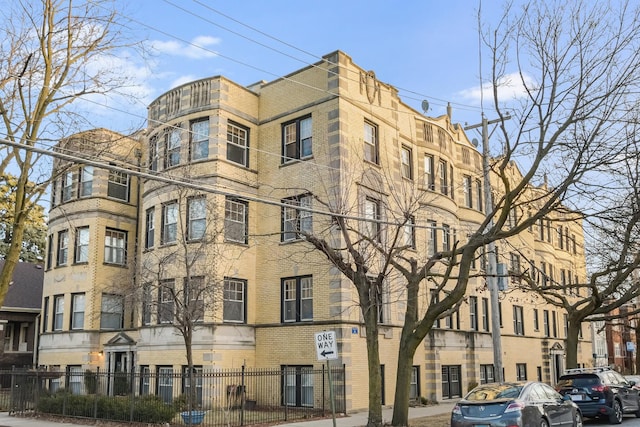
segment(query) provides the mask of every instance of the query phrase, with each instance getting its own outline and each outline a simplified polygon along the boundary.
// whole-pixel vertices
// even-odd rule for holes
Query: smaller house
[[[16,367],[31,367],[36,365],[38,328],[41,309],[44,271],[43,266],[39,264],[21,262],[17,264],[14,274],[4,301],[0,306],[0,370]],[[0,260],[0,270],[4,265],[4,260]]]

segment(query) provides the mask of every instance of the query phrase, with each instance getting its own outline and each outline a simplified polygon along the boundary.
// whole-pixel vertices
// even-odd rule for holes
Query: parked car
[[[634,388],[621,374],[612,369],[604,367],[605,368],[580,368],[567,370],[559,379],[556,390],[564,396],[568,396],[579,406],[584,417],[590,417],[607,418],[610,424],[621,424],[624,414],[633,413],[640,418],[640,392]]]
[[[625,375],[625,379],[631,384],[634,389],[640,390],[640,376],[636,375]]]
[[[582,415],[578,406],[568,398],[564,399],[560,394],[549,385],[539,382],[505,382],[478,385],[454,406],[451,416],[451,427],[494,426],[524,426],[546,427],[559,425],[577,427],[582,427]]]

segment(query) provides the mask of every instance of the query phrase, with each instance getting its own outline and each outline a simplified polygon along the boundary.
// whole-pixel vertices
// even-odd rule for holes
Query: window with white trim
[[[158,300],[158,308],[157,319],[159,324],[172,323],[174,319],[175,303],[174,293],[175,291],[175,279],[165,279],[160,281]]]
[[[408,179],[413,179],[412,150],[408,147],[402,146],[400,155],[402,177]]]
[[[298,206],[310,209],[312,206],[312,195],[306,194],[282,200],[282,203],[291,206],[282,206],[282,228],[281,239],[283,242],[297,240],[303,237],[299,232],[308,233],[312,233],[312,213],[307,210],[302,210],[297,208]]]
[[[54,298],[54,320],[53,331],[59,331],[63,329],[64,305],[64,295],[55,295]]]
[[[108,183],[108,187],[107,192],[109,197],[124,201],[129,201],[129,190],[130,178],[129,174],[120,171],[110,170],[109,173]]]
[[[72,294],[72,299],[71,330],[82,330],[84,327],[85,301],[85,293]]]
[[[223,321],[230,323],[245,323],[246,321],[245,313],[246,309],[246,280],[231,278],[224,278],[223,305]]]
[[[94,167],[87,165],[81,168],[79,172],[79,198],[88,197],[92,195],[92,191],[94,176]]]
[[[177,242],[178,221],[178,204],[176,201],[172,201],[162,205],[162,223],[161,244],[168,244]]]
[[[68,259],[69,232],[68,230],[63,230],[58,232],[57,260],[57,266],[62,266],[67,265]]]
[[[472,180],[471,176],[466,175],[464,176],[463,177],[463,188],[464,194],[465,206],[469,208],[473,208],[473,199],[472,184]]]
[[[228,160],[246,167],[249,167],[249,129],[236,123],[229,121],[227,125],[227,160]]]
[[[124,316],[124,299],[122,295],[104,293],[102,294],[101,305],[100,328],[102,330],[109,330],[122,329]]]
[[[287,278],[282,279],[282,322],[294,322],[309,321],[313,320],[313,281],[312,276],[301,276],[297,277]]]
[[[105,245],[104,262],[108,264],[125,265],[127,261],[126,257],[127,231],[107,228],[105,232]]]
[[[68,171],[63,175],[62,180],[62,202],[66,202],[72,199],[73,193],[73,171]]]
[[[224,228],[225,240],[245,244],[248,242],[247,234],[248,220],[248,203],[244,201],[231,197],[227,197],[225,201],[225,215]]]
[[[164,168],[170,168],[176,166],[180,164],[181,136],[180,127],[174,127],[167,130],[165,134],[165,155]]]
[[[155,208],[152,207],[146,210],[145,217],[145,249],[149,249],[154,246],[155,234]]]
[[[425,155],[424,160],[424,184],[428,190],[435,190],[434,162],[434,157],[431,155]]]
[[[377,164],[379,163],[378,152],[379,154],[378,126],[370,122],[366,121],[364,123],[364,160]]]
[[[194,197],[188,199],[187,205],[188,203],[187,211],[188,209],[187,227],[188,239],[191,241],[204,239],[206,227],[206,197]]]
[[[83,227],[76,228],[75,244],[74,263],[87,263],[89,260],[89,247],[90,231],[88,226]]]
[[[293,160],[306,158],[312,156],[312,119],[310,115],[306,117],[297,119],[286,123],[282,125],[283,153],[282,164]]]
[[[208,158],[209,152],[209,118],[194,120],[190,122],[190,157],[192,161],[200,160]]]
[[[380,201],[377,199],[366,197],[364,204],[365,230],[365,234],[371,239],[379,242],[381,240],[380,229],[381,210]]]

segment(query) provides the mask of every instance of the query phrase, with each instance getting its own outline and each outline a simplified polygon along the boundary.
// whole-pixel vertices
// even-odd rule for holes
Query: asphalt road
[[[640,427],[640,418],[638,418],[634,415],[625,415],[623,421],[619,426],[624,427]],[[606,420],[590,419],[585,419],[584,422],[585,426],[607,426],[611,425]]]

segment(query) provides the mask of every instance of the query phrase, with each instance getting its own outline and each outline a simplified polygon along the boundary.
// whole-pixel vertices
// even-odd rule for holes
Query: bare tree
[[[114,10],[115,2],[110,0],[86,1],[38,0],[34,1],[19,0],[3,7],[1,31],[0,60],[3,65],[0,74],[0,125],[5,144],[0,143],[0,175],[11,173],[18,176],[13,212],[10,216],[12,234],[3,269],[0,273],[0,305],[3,300],[21,251],[30,209],[42,202],[51,178],[49,169],[50,165],[41,155],[31,152],[28,148],[33,146],[50,147],[57,141],[77,131],[87,119],[77,108],[80,101],[90,96],[103,95],[126,85],[126,78],[117,67],[105,65],[119,49],[132,46],[121,24],[123,17]],[[36,184],[30,185],[29,180]]]
[[[429,332],[438,318],[455,309],[462,301],[473,273],[471,266],[483,247],[491,242],[506,242],[543,220],[588,221],[617,205],[600,206],[596,210],[581,201],[593,199],[594,195],[610,196],[609,174],[635,155],[627,150],[628,140],[623,126],[637,105],[631,94],[637,93],[640,69],[640,10],[629,5],[591,4],[571,2],[525,4],[520,11],[509,7],[495,29],[486,32],[484,40],[490,51],[492,101],[498,118],[501,153],[492,160],[490,175],[494,187],[492,208],[481,223],[468,225],[465,238],[420,260],[408,250],[405,230],[420,227],[412,222],[421,205],[429,202],[416,191],[406,191],[391,174],[385,180],[369,169],[358,174],[343,170],[340,190],[315,195],[315,200],[333,214],[333,229],[298,230],[313,247],[325,255],[329,261],[353,283],[359,298],[358,304],[365,322],[369,367],[369,426],[381,426],[378,340],[379,312],[385,282],[402,277],[405,309],[398,358],[397,381],[392,425],[408,425],[408,400],[412,360],[418,346]],[[590,303],[597,310],[603,304],[598,295],[605,275],[614,295],[623,294],[624,279],[637,264],[637,253],[633,241],[640,209],[632,197],[616,223],[602,223],[603,230],[610,236],[623,230],[625,236],[613,250],[617,263],[604,264],[602,270],[591,275],[589,286],[592,291]],[[345,183],[345,176],[354,176],[361,186],[384,196],[384,200],[359,200],[365,211],[344,201],[356,200]],[[522,88],[524,95],[516,99],[506,96],[504,89],[515,85]],[[425,283],[444,292],[444,298],[428,297]],[[575,328],[588,314],[583,312],[571,320]],[[512,211],[524,213],[513,220]],[[604,196],[599,202],[613,199]]]

